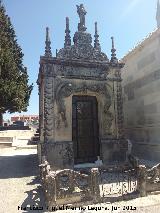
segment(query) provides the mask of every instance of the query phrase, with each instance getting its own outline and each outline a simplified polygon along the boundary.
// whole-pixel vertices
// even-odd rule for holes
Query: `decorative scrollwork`
[[[57,172],[55,177],[56,179],[56,191],[58,192],[57,197],[59,198],[63,198],[63,197],[72,195],[72,194],[76,189],[76,187],[79,188],[80,191],[84,191],[84,194],[87,190],[88,192],[90,189],[89,175],[83,174],[80,173],[72,170],[66,169],[64,170],[60,170],[62,171]]]
[[[91,34],[82,32],[78,31],[80,32],[76,32],[73,39],[74,43],[75,44],[70,47],[60,49],[57,55],[57,58],[70,59],[80,59],[96,61],[102,61],[109,62],[109,61],[105,53],[103,53],[99,50],[98,50],[92,46],[92,39]]]
[[[52,133],[54,128],[53,115],[53,97],[52,99],[53,95],[52,78],[50,77],[46,77],[45,80],[45,86],[44,91],[45,95],[44,102],[44,109],[45,125],[45,140],[48,141],[52,138]]]
[[[109,109],[111,105],[111,96],[105,83],[102,83],[88,84],[84,82],[77,84],[73,83],[69,81],[65,81],[59,83],[56,90],[57,91],[55,95],[58,108],[58,112],[61,117],[61,118],[67,128],[66,109],[64,101],[64,98],[68,97],[72,94],[76,93],[77,92],[82,92],[86,94],[88,90],[92,92],[100,94],[105,96],[105,98],[104,113],[105,113],[107,118],[106,123],[106,131],[108,131],[111,126],[113,118],[113,116],[111,112],[109,112]],[[61,127],[60,126],[60,118],[57,118],[57,124],[58,124],[57,128]]]
[[[79,189],[83,191],[84,189],[84,191],[88,190],[88,187],[90,187],[90,180],[88,175],[84,174],[77,173],[76,175],[76,172],[74,176],[75,180],[74,178],[75,184],[75,186],[79,188]]]
[[[147,180],[152,183],[156,182],[160,182],[160,163],[158,163],[158,164],[154,166],[150,169],[147,170]]]
[[[110,111],[106,111],[105,109],[106,105],[105,104],[104,111],[105,115],[104,120],[104,134],[106,135],[111,134],[110,130],[112,123],[113,119],[114,119],[113,115]]]
[[[73,179],[73,172],[70,170],[66,170],[68,169],[64,170],[63,170],[56,173],[56,190],[58,194],[57,195],[58,199],[59,198],[65,197],[67,194],[71,194],[72,193],[74,189],[72,181]]]
[[[67,146],[61,150],[60,153],[63,157],[63,164],[67,164],[65,163],[71,164],[73,160],[73,148],[72,150],[71,146]]]
[[[124,120],[123,115],[123,109],[122,94],[122,89],[121,82],[117,82],[117,120],[118,132],[118,136],[119,138],[123,138],[124,136],[123,121]],[[120,76],[120,73],[119,74]]]

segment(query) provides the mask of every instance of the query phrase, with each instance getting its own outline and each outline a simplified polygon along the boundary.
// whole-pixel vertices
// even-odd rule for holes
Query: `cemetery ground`
[[[26,211],[21,209],[21,206],[25,207],[28,206],[44,206],[44,202],[42,190],[40,183],[39,176],[38,161],[36,153],[36,148],[28,149],[16,149],[12,147],[8,148],[0,148],[0,213],[4,213],[33,212],[47,212],[47,210],[41,211],[27,209]],[[130,212],[142,213],[143,212],[147,213],[150,212],[155,213],[160,212],[160,194],[158,195],[150,195],[146,197],[133,199],[128,201],[122,201],[114,203],[103,203],[89,206],[85,206],[85,210],[79,210],[79,207],[75,210],[58,210],[57,213],[73,212],[83,212],[87,213],[96,212],[105,212],[109,213],[111,212],[115,213]],[[136,210],[131,211],[127,210],[128,206],[133,208],[136,207]],[[101,210],[96,209],[99,208],[101,207]],[[18,210],[18,206],[20,207]]]

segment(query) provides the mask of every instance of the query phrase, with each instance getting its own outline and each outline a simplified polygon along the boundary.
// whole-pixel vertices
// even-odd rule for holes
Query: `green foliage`
[[[28,82],[28,78],[27,69],[24,67],[23,62],[23,54],[21,49],[17,42],[17,41],[14,29],[11,23],[10,19],[6,14],[5,9],[1,4],[0,7],[0,113],[3,113],[7,111],[11,113],[13,112],[17,112],[26,111],[28,106],[29,102],[30,95],[33,88],[33,85],[29,85]]]

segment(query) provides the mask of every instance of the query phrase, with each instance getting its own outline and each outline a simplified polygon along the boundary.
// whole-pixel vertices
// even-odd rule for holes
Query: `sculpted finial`
[[[66,36],[65,34],[65,40],[64,47],[68,47],[71,46],[71,39],[69,25],[69,19],[70,18],[66,17],[66,28],[65,32]]]
[[[77,7],[77,12],[79,16],[80,20],[80,23],[78,25],[78,31],[84,31],[88,28],[85,27],[85,16],[87,13],[83,5],[84,4],[80,4],[80,6],[76,5]]]
[[[52,57],[51,47],[51,43],[49,35],[49,29],[50,28],[46,27],[46,35],[45,48],[45,56],[48,57]]]
[[[114,37],[113,36],[111,37],[112,43],[111,56],[111,62],[113,63],[117,63],[118,61],[117,57],[116,56],[116,50],[114,44]]]
[[[98,40],[99,37],[97,27],[97,22],[95,22],[95,33],[94,38],[95,36],[94,44],[94,48],[100,51],[101,51],[100,43],[99,42],[99,38]]]

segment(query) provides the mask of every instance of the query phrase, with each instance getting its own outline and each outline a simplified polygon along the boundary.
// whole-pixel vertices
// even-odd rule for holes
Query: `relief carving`
[[[119,138],[123,138],[124,136],[123,120],[124,120],[123,114],[123,110],[122,95],[122,89],[121,82],[117,82],[117,120],[118,132],[118,136]]]
[[[52,138],[53,131],[54,127],[53,116],[53,106],[52,101],[53,103],[53,99],[52,95],[53,97],[52,83],[52,79],[50,78],[45,78],[45,84],[44,93],[45,97],[44,100],[44,113],[45,123],[44,121],[45,129],[45,140],[48,141]]]
[[[63,162],[64,164],[68,164],[68,165],[72,164],[73,158],[73,150],[71,146],[70,145],[66,145],[68,146],[63,147],[61,151],[60,152],[60,153],[63,157]]]
[[[87,90],[88,90],[95,93],[103,95],[105,98],[105,100],[104,109],[103,109],[105,116],[106,114],[104,123],[105,129],[106,134],[109,133],[111,125],[112,125],[113,116],[109,109],[111,105],[111,96],[107,87],[106,83],[93,83],[87,84],[86,82],[82,82],[78,84],[76,84],[70,81],[66,81],[61,82],[57,85],[57,89],[54,91],[57,91],[55,95],[58,109],[58,116],[56,120],[57,122],[57,128],[60,128],[60,124],[62,120],[63,121],[65,125],[65,127],[67,127],[66,110],[64,99],[72,94],[79,92],[83,92],[83,94],[87,94]]]
[[[97,50],[90,44],[84,44],[82,45],[77,45],[79,46],[73,45],[68,48],[64,48],[60,49],[60,50],[57,55],[57,58],[70,59],[82,59],[87,60],[100,61],[104,61],[109,62],[107,56],[103,53],[98,50]],[[84,34],[80,35],[80,33],[76,33],[74,39],[75,41],[78,39],[76,38],[81,36],[81,40],[86,40],[86,35],[84,37]],[[87,39],[90,39],[89,36]]]
[[[111,112],[109,111],[104,111],[105,115],[104,120],[104,134],[106,135],[110,135],[111,133],[111,128],[112,122],[114,118]]]
[[[56,67],[55,73],[56,75],[69,76],[73,76],[78,78],[83,76],[88,77],[94,77],[98,78],[103,77],[103,80],[106,76],[107,77],[109,71],[105,69],[105,70],[101,68],[91,68],[70,66],[58,65]]]

